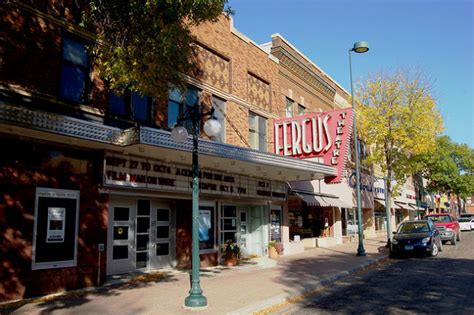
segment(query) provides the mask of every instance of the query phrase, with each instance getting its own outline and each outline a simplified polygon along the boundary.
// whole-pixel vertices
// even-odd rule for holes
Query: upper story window
[[[303,105],[299,104],[298,105],[298,115],[300,116],[305,114],[306,109]]]
[[[267,121],[265,118],[251,112],[249,114],[249,140],[251,148],[256,149],[262,151],[267,151],[267,145],[266,141],[267,137]]]
[[[137,92],[127,91],[122,95],[118,95],[113,92],[110,93],[109,104],[110,108],[110,112],[118,116],[122,116],[132,118],[137,121],[144,123],[148,123],[151,121],[152,107],[152,97],[143,96]]]
[[[179,89],[175,88],[171,89],[169,93],[168,102],[168,128],[172,128],[177,123],[178,117],[197,104],[199,100],[199,92],[201,91],[194,87],[189,86],[184,96]],[[192,120],[187,120],[183,122],[183,126],[190,132],[192,132]]]
[[[224,116],[226,104],[225,101],[217,97],[213,96],[212,97],[212,105],[214,109],[214,117],[220,122],[221,126],[221,130],[220,134],[212,139],[213,140],[217,142],[225,143],[225,118]]]
[[[63,38],[62,56],[61,75],[60,96],[66,100],[78,103],[84,103],[87,99],[87,91],[89,84],[90,62],[88,53],[84,43],[82,43],[74,39],[67,37]]]
[[[286,117],[293,117],[293,100],[286,98],[286,105],[285,109]]]

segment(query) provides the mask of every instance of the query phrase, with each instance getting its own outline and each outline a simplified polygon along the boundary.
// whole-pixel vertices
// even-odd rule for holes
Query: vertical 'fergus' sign
[[[353,120],[353,112],[351,108],[321,113],[315,113],[302,116],[280,119],[274,121],[275,153],[277,154],[296,157],[302,159],[316,157],[322,157],[325,164],[337,167],[338,173],[337,177],[326,178],[326,182],[331,183],[337,183],[341,181],[349,146]]]

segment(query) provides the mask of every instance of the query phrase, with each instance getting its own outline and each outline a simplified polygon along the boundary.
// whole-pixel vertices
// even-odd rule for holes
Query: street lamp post
[[[389,177],[380,177],[374,176],[374,178],[379,179],[383,179],[384,181],[384,185],[385,205],[386,214],[387,232],[387,240],[386,247],[390,247],[391,239],[391,225],[390,221],[391,215],[390,211],[391,207],[391,196],[389,191],[388,190],[388,185]]]
[[[351,86],[352,106],[354,114],[353,117],[353,125],[354,145],[355,149],[356,187],[357,213],[358,217],[358,236],[359,242],[357,252],[357,256],[366,256],[366,255],[363,243],[363,233],[362,222],[361,201],[360,182],[359,159],[359,148],[357,136],[356,119],[355,104],[354,97],[353,80],[352,71],[351,52],[353,51],[357,53],[366,53],[369,49],[368,43],[364,41],[359,41],[354,44],[353,48],[349,49],[349,56],[350,78]]]
[[[213,107],[210,112],[205,113],[201,113],[197,102],[189,112],[185,112],[182,117],[178,119],[178,125],[186,120],[192,120],[192,140],[193,144],[192,153],[192,266],[191,287],[189,291],[189,295],[185,298],[184,305],[185,307],[194,309],[207,307],[207,298],[202,294],[203,292],[200,286],[199,274],[200,272],[199,245],[199,175],[198,152],[198,147],[199,129],[201,118],[208,116],[213,117],[214,109]],[[220,131],[221,127],[220,123],[214,119],[209,119],[204,126],[204,130],[208,136],[212,137],[217,135]],[[188,134],[186,128],[179,126],[175,126],[171,133],[172,140],[179,143],[186,141]]]

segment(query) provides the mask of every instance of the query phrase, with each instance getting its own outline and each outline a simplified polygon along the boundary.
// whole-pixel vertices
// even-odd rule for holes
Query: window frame
[[[305,115],[306,109],[306,107],[301,104],[298,103],[298,116],[300,116]]]
[[[268,120],[264,117],[257,114],[253,112],[249,111],[249,119],[248,123],[249,137],[249,143],[251,148],[257,150],[264,152],[267,152],[268,148],[267,147],[267,133],[268,125],[267,127]],[[251,126],[250,121],[250,117],[253,117],[251,116],[255,117],[255,125],[257,126]],[[256,135],[256,143],[255,148],[252,144],[252,135]],[[264,150],[262,150],[262,144],[260,140],[260,139],[264,139],[264,141],[263,146]],[[264,130],[260,130],[260,126],[265,126]],[[262,120],[262,125],[261,123]]]
[[[63,33],[61,37],[61,53],[60,57],[61,59],[60,63],[59,88],[59,92],[58,94],[61,99],[67,102],[78,104],[87,104],[89,100],[89,95],[92,83],[91,80],[91,57],[87,50],[87,41],[72,34],[68,33]],[[74,69],[79,69],[84,75],[84,85],[82,93],[80,100],[74,100],[66,97],[64,93],[64,78],[63,80],[65,66],[71,67]],[[74,42],[83,46],[87,57],[87,66],[76,64],[73,61],[66,59],[64,55],[65,51],[65,41],[68,40]]]
[[[122,96],[114,92],[116,91],[110,90],[109,93],[108,110],[112,115],[128,119],[142,123],[146,125],[152,125],[153,117],[153,108],[154,98],[150,96],[144,96],[137,92],[131,91],[127,89]],[[138,95],[145,99],[146,105],[146,119],[144,120],[139,119],[135,116],[133,99],[134,95]],[[123,114],[112,111],[111,103],[112,97],[118,98],[123,100],[125,109]]]
[[[295,101],[288,97],[286,97],[285,106],[285,117],[287,118],[294,117],[293,109]],[[290,108],[290,112],[289,110]]]

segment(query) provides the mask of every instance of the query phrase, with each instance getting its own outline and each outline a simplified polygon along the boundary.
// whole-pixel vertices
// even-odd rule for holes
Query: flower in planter
[[[222,252],[224,257],[239,257],[240,255],[240,249],[239,245],[231,240],[227,240],[225,244],[223,245]]]
[[[279,255],[282,255],[284,250],[283,243],[281,242],[276,242],[275,247],[276,250]]]

